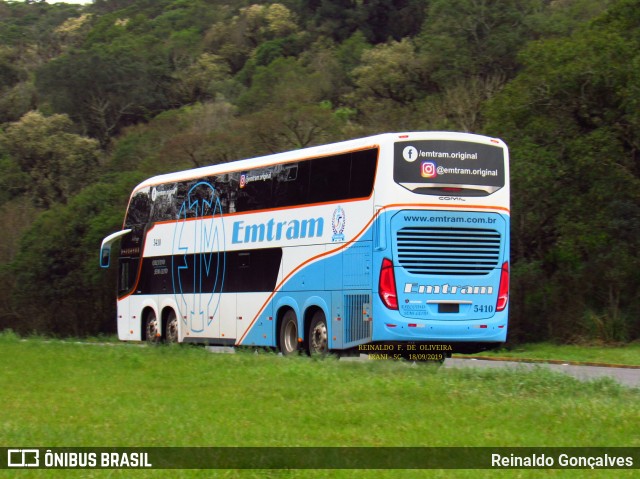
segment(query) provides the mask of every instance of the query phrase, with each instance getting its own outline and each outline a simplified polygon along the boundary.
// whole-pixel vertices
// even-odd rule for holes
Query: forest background
[[[98,0],[87,6],[28,1],[0,1],[0,213],[3,234],[0,243],[0,329],[64,336],[81,336],[115,332],[115,273],[97,267],[100,239],[120,228],[131,189],[150,175],[390,131],[441,130],[469,131],[502,138],[510,146],[512,159],[512,213],[510,341],[631,341],[640,339],[640,0]]]

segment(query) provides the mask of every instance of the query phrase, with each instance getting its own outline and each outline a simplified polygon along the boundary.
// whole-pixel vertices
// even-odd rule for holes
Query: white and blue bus
[[[182,342],[278,348],[285,356],[304,349],[311,354],[381,345],[446,345],[448,351],[472,352],[496,346],[506,341],[508,317],[509,256],[509,168],[507,147],[501,140],[477,135],[445,132],[391,133],[153,177],[138,185],[132,193],[122,230],[103,239],[100,264],[109,267],[111,244],[120,239],[117,310],[117,327],[120,340]]]

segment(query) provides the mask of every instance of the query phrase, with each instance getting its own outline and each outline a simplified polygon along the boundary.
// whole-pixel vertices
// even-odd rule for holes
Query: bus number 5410
[[[479,313],[493,313],[494,311],[494,306],[492,305],[474,305],[474,312]]]

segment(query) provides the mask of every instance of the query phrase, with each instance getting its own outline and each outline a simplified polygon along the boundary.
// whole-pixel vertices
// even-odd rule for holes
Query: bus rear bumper
[[[372,336],[372,341],[422,342],[461,343],[471,342],[476,343],[502,343],[506,341],[508,328],[507,321],[508,316],[506,310],[488,319],[470,320],[426,320],[402,318],[399,314],[391,312],[385,314],[380,310],[378,315],[374,310],[374,325]]]

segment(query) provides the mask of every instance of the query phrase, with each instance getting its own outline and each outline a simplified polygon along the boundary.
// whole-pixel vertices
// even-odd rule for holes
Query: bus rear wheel
[[[280,349],[283,355],[287,356],[296,353],[298,350],[298,335],[297,318],[295,312],[289,309],[285,314],[282,321],[279,334],[280,344]]]
[[[159,325],[157,317],[154,311],[150,310],[147,314],[145,320],[145,332],[146,342],[149,344],[158,344],[161,338],[161,334],[159,329]]]
[[[310,324],[308,346],[308,352],[310,356],[320,356],[328,354],[328,333],[326,319],[324,313],[321,311],[316,311],[313,316]]]

